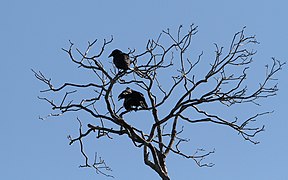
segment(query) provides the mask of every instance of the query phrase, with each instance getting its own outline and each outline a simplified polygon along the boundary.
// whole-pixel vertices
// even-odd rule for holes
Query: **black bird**
[[[110,53],[109,57],[113,57],[113,62],[118,69],[128,70],[130,65],[131,61],[128,54],[124,53],[118,49],[114,49],[116,50],[113,50],[111,54]]]
[[[128,87],[118,96],[118,100],[124,99],[124,103],[123,105],[125,109],[129,111],[132,110],[137,110],[137,109],[139,106],[145,109],[149,107],[148,106],[146,102],[143,94],[137,91],[133,90]]]

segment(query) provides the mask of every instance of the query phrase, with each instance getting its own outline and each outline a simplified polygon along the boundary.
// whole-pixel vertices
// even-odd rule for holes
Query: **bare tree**
[[[56,101],[47,97],[38,97],[51,105],[53,112],[49,116],[57,116],[70,112],[82,111],[90,115],[94,120],[86,125],[85,131],[82,130],[82,122],[77,118],[80,124],[79,136],[73,138],[69,135],[70,145],[76,142],[80,143],[80,150],[85,159],[85,164],[80,167],[94,167],[98,173],[113,177],[107,173],[110,169],[103,160],[95,155],[94,162],[90,165],[88,156],[85,152],[82,140],[95,132],[98,138],[126,135],[136,147],[143,149],[143,157],[145,164],[155,171],[163,180],[170,180],[166,163],[166,158],[170,152],[186,158],[194,160],[197,165],[210,167],[214,164],[202,162],[204,158],[212,154],[214,150],[206,151],[200,149],[193,153],[184,151],[180,148],[189,140],[181,135],[184,126],[197,123],[210,123],[231,128],[237,132],[246,140],[255,144],[259,143],[253,138],[259,133],[264,130],[264,126],[259,126],[254,123],[258,117],[272,112],[265,112],[254,114],[245,119],[236,118],[232,120],[224,115],[211,113],[207,105],[216,107],[223,106],[229,108],[233,105],[251,103],[259,105],[258,100],[276,95],[278,90],[277,83],[273,82],[275,73],[279,72],[284,64],[272,57],[272,65],[266,67],[266,74],[257,87],[248,88],[247,77],[247,70],[251,65],[252,59],[256,52],[250,49],[252,45],[259,44],[254,36],[248,36],[244,35],[245,27],[235,34],[229,47],[225,48],[215,45],[215,58],[211,61],[203,61],[203,52],[192,58],[191,42],[198,29],[192,24],[186,33],[181,25],[174,34],[168,29],[162,32],[157,39],[149,39],[144,52],[139,53],[135,50],[130,49],[129,55],[132,61],[132,68],[127,71],[118,70],[112,65],[104,62],[108,60],[103,55],[107,46],[112,44],[113,36],[109,41],[105,40],[97,54],[94,53],[97,40],[88,43],[87,49],[82,51],[75,47],[71,40],[68,49],[63,49],[67,54],[72,62],[78,66],[92,72],[96,76],[95,81],[84,84],[66,82],[58,87],[54,86],[51,80],[42,73],[32,70],[36,78],[48,86],[42,93],[49,93],[65,92],[64,96]],[[116,102],[117,96],[126,85],[139,90],[145,95],[149,107],[131,111],[124,110],[120,104]],[[141,112],[146,114],[154,120],[152,124],[146,124],[151,129],[147,132],[128,123],[128,114]],[[77,100],[76,96],[78,92],[87,88],[94,89],[94,97],[87,97]],[[199,68],[200,64],[207,68]]]

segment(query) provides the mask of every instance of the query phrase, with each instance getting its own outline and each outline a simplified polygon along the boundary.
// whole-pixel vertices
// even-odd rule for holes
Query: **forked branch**
[[[233,120],[224,114],[211,112],[206,106],[212,105],[216,108],[220,106],[228,109],[235,105],[253,104],[260,105],[259,100],[275,96],[278,90],[275,75],[285,65],[273,57],[271,66],[267,65],[263,80],[259,82],[259,86],[250,88],[249,79],[251,75],[249,71],[256,51],[249,47],[259,44],[254,36],[245,36],[245,27],[234,35],[227,49],[215,43],[215,55],[209,66],[205,66],[205,62],[202,60],[204,52],[200,52],[195,59],[191,54],[191,45],[193,38],[199,30],[192,24],[185,33],[181,25],[174,33],[169,29],[165,30],[155,39],[149,39],[143,52],[139,52],[135,49],[129,49],[129,54],[131,61],[130,69],[123,71],[111,66],[103,55],[107,46],[112,44],[113,37],[109,40],[104,40],[96,54],[92,53],[98,41],[88,42],[88,46],[82,51],[69,40],[69,47],[63,50],[78,68],[82,68],[95,75],[95,81],[86,83],[66,82],[56,87],[51,80],[40,71],[32,70],[35,77],[46,85],[46,89],[40,92],[51,94],[38,99],[46,101],[51,107],[54,112],[46,117],[59,116],[69,112],[83,112],[91,116],[87,121],[87,130],[83,132],[82,123],[77,117],[80,127],[78,136],[74,138],[69,136],[70,145],[79,142],[80,146],[80,151],[85,160],[83,167],[92,167],[99,173],[109,177],[113,177],[108,173],[111,169],[102,158],[95,154],[93,164],[89,163],[89,156],[85,153],[83,139],[94,133],[97,138],[107,137],[113,140],[114,136],[126,135],[131,141],[135,147],[143,150],[144,163],[156,172],[163,180],[170,180],[166,163],[167,156],[171,153],[193,160],[199,167],[213,167],[213,163],[204,162],[204,159],[215,152],[215,150],[206,151],[201,148],[193,152],[184,152],[182,147],[189,142],[189,138],[182,137],[184,129],[196,123],[209,123],[226,126],[238,133],[247,141],[256,144],[255,136],[264,130],[264,125],[258,125],[255,121],[261,116],[271,114],[273,110],[256,113],[247,118],[238,118],[236,113]],[[142,92],[149,103],[147,108],[137,108],[133,110],[125,110],[116,100],[121,88],[131,86]],[[152,120],[142,119],[130,119],[129,114],[140,113]],[[132,125],[131,121],[140,121],[142,120],[149,122],[145,128]],[[205,71],[204,75],[199,75],[195,72],[200,69]],[[87,89],[94,90],[83,97]],[[147,134],[147,127],[151,128]],[[179,122],[184,125],[179,126]],[[59,94],[63,95],[60,99]]]

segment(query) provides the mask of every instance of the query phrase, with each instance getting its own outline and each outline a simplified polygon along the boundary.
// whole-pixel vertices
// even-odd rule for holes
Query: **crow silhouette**
[[[131,61],[128,54],[124,53],[118,49],[114,49],[116,50],[113,50],[111,54],[110,53],[109,57],[113,57],[113,62],[118,69],[127,70],[128,70],[130,65]]]
[[[149,107],[148,106],[146,102],[143,94],[137,91],[133,90],[128,87],[118,95],[118,100],[124,99],[124,101],[123,105],[126,110],[131,111],[129,110],[134,110],[136,111],[139,106],[145,109]]]

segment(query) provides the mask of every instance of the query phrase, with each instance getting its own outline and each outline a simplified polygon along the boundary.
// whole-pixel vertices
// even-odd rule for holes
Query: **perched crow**
[[[125,109],[129,111],[132,110],[137,110],[137,107],[140,106],[145,109],[149,107],[148,106],[146,102],[143,94],[137,91],[134,91],[128,87],[118,96],[118,100],[124,99],[124,104],[123,104]]]
[[[116,49],[114,50],[113,50],[111,54],[110,53],[109,57],[113,57],[113,62],[118,69],[128,70],[130,65],[131,61],[128,54],[124,53],[121,51],[117,49]]]

